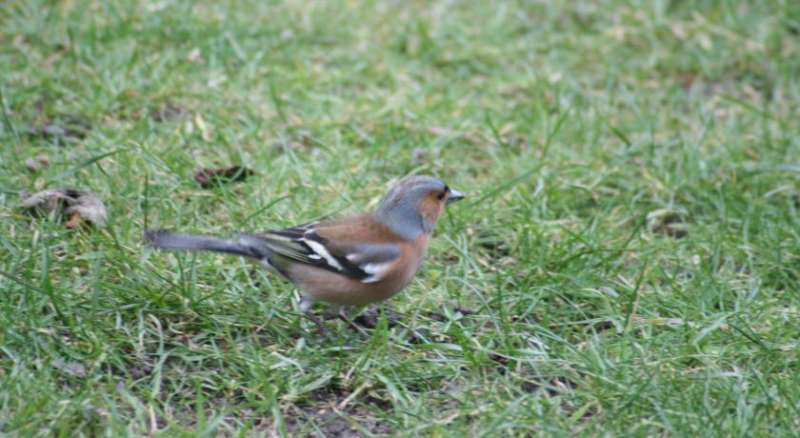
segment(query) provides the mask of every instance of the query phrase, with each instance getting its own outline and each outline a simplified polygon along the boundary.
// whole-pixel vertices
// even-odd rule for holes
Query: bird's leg
[[[329,303],[325,308],[323,315],[323,320],[338,319],[340,311],[342,310],[343,306],[335,304]]]
[[[327,333],[323,324],[317,317],[313,315],[312,311],[314,300],[310,297],[305,295],[301,297],[299,305],[301,312],[316,325],[320,334],[325,335]]]
[[[373,328],[377,327],[382,313],[385,313],[389,328],[391,328],[399,326],[411,332],[411,338],[409,339],[420,341],[426,339],[422,334],[402,321],[406,318],[391,306],[387,304],[382,304],[381,307],[377,307],[369,309],[362,313],[355,321],[363,327]]]
[[[344,306],[340,306],[337,313],[337,317],[346,323],[350,328],[363,335],[368,337],[368,334],[363,328],[356,324],[348,317],[346,307]]]

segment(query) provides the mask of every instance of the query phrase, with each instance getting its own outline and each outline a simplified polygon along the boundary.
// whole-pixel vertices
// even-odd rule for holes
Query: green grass
[[[547,435],[781,436],[800,430],[800,283],[800,4],[790,0],[737,1],[457,2],[181,2],[8,1],[0,4],[0,272],[0,431],[3,435],[250,434]],[[290,225],[321,216],[373,208],[391,180],[411,173],[435,174],[471,196],[440,221],[425,266],[409,288],[390,302],[407,326],[389,327],[386,318],[365,337],[332,320],[327,339],[297,314],[297,294],[289,284],[233,257],[147,252],[140,241],[145,226],[225,235]],[[19,209],[19,192],[62,186],[93,190],[107,203],[111,221],[106,229],[71,231],[52,218],[30,218]],[[196,168],[244,164],[258,173],[246,181],[204,191],[192,178]],[[676,238],[645,218],[663,207],[681,212],[686,234]],[[47,122],[89,128],[56,144],[39,132]],[[26,170],[24,161],[47,153],[51,164],[37,173]],[[408,328],[423,336],[413,343]]]

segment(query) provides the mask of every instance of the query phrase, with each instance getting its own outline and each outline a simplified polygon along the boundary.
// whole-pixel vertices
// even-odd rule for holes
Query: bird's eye
[[[445,190],[437,195],[437,197],[439,200],[443,200],[447,192],[447,190]]]

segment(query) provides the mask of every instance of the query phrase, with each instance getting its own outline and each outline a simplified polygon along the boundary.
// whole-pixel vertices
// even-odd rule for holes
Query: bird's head
[[[395,233],[404,238],[411,240],[415,239],[421,234],[430,233],[447,205],[464,198],[464,194],[451,188],[439,179],[428,176],[410,176],[402,179],[391,187],[383,199],[376,213],[376,217]]]

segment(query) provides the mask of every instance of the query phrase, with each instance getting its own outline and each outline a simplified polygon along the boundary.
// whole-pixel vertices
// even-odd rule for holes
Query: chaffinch
[[[229,239],[215,237],[172,233],[167,231],[145,231],[145,240],[151,247],[175,250],[202,250],[232,254],[252,258],[265,267],[283,276],[299,288],[302,294],[300,309],[305,313],[318,301],[341,306],[360,306],[388,299],[407,286],[417,271],[425,254],[433,228],[447,205],[464,197],[462,193],[449,187],[438,179],[427,176],[410,176],[401,180],[390,189],[375,212],[335,219],[312,222],[281,230],[268,231],[261,234],[241,234]]]

